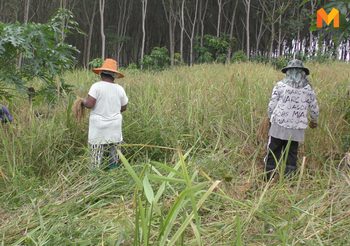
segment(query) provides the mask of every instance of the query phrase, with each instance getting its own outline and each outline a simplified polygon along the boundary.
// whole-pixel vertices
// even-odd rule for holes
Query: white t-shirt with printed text
[[[317,122],[318,117],[319,113],[319,109],[315,93],[311,86],[309,84],[302,88],[294,88],[280,81],[276,85],[273,90],[271,98],[269,103],[269,107],[268,111],[270,120],[272,124],[275,123],[283,127],[291,129],[306,129],[308,125],[308,112],[310,112],[310,117],[313,122]]]
[[[90,89],[88,94],[92,97],[96,99],[96,103],[90,112],[88,142],[91,144],[98,144],[117,143],[123,141],[122,134],[122,120],[121,107],[126,105],[128,102],[128,98],[123,87],[117,84],[103,81],[100,81],[93,84]]]

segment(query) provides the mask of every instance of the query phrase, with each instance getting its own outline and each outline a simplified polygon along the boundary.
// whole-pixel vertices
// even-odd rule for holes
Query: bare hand
[[[316,122],[312,122],[312,121],[309,123],[309,127],[312,129],[316,128],[318,125]]]

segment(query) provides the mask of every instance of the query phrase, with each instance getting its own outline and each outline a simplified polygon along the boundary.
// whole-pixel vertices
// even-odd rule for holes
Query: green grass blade
[[[143,186],[145,194],[146,197],[148,202],[151,204],[153,204],[154,200],[155,199],[153,190],[148,178],[148,174],[146,172],[146,176],[145,174],[143,181]]]
[[[131,176],[134,180],[139,189],[141,189],[143,188],[143,184],[142,182],[134,170],[129,163],[125,157],[121,152],[120,150],[117,150],[118,155],[125,167]]]
[[[190,223],[194,217],[194,211],[191,212],[191,213],[182,224],[178,230],[176,232],[169,242],[168,246],[174,245],[185,230]],[[204,202],[210,195],[214,190],[220,183],[222,181],[215,181],[211,186],[199,200],[196,206],[196,211],[202,206]]]

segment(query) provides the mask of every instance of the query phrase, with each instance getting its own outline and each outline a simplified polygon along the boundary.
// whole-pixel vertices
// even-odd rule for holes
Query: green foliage
[[[129,63],[129,64],[126,69],[127,71],[124,72],[129,75],[134,75],[142,71],[140,70],[139,66],[135,63]]]
[[[89,65],[90,68],[97,68],[102,66],[103,62],[102,58],[96,58],[92,60],[91,60],[88,65]]]
[[[246,55],[244,51],[242,50],[238,50],[240,51],[237,51],[233,53],[231,61],[234,62],[246,62],[248,60]]]
[[[350,23],[349,19],[350,15],[349,9],[350,11],[350,1],[346,0],[337,0],[335,1],[331,1],[325,4],[324,7],[327,12],[331,11],[332,8],[336,8],[339,10],[340,14],[340,25],[338,29],[332,28],[331,26],[327,27],[327,31],[337,35],[338,40],[336,41],[340,42],[347,39],[350,35]]]
[[[138,68],[138,67],[136,63],[130,63],[127,68],[133,70],[139,69]]]
[[[251,62],[266,64],[271,64],[275,69],[279,70],[286,66],[289,60],[294,59],[298,59],[303,61],[304,62],[313,62],[321,64],[324,63],[329,63],[333,61],[334,63],[335,59],[332,56],[332,51],[324,53],[319,52],[317,53],[313,56],[309,57],[305,54],[300,53],[291,55],[292,54],[285,54],[287,55],[272,58],[266,57],[268,56],[258,55],[252,56],[250,59]],[[234,53],[232,60],[233,62],[235,59],[235,55]],[[244,52],[242,50],[242,56],[244,56]],[[245,61],[245,59],[242,60]]]
[[[35,95],[36,101],[44,101],[50,104],[52,104],[56,103],[59,96],[65,96],[72,92],[74,87],[74,86],[67,83],[61,78],[59,78],[58,81],[54,82],[48,81],[46,85],[41,88]]]
[[[181,54],[176,52],[175,54],[174,52],[174,65],[184,65],[184,63],[181,57]]]
[[[319,52],[314,56],[312,56],[309,60],[313,62],[320,63],[320,64],[323,63],[329,63],[335,60],[333,56],[332,57],[332,52],[328,52],[324,53]]]
[[[79,25],[78,22],[74,20],[74,16],[72,12],[69,10],[60,8],[56,13],[51,19],[48,24],[54,31],[58,35],[57,40],[61,43],[63,43],[67,35],[76,32],[80,34],[85,34],[79,29]]]
[[[216,61],[218,63],[225,63],[227,59],[227,54],[221,54],[217,56]]]
[[[203,48],[198,49],[196,50],[199,51],[200,54],[197,60],[197,62],[202,63],[210,63],[214,61],[213,55],[208,51]],[[201,50],[203,49],[204,51]]]
[[[266,64],[270,64],[276,68],[278,70],[282,69],[283,67],[287,65],[288,61],[292,59],[298,59],[304,61],[302,62],[307,62],[324,63],[328,63],[334,61],[333,57],[332,59],[332,54],[328,52],[324,54],[323,54],[319,52],[315,55],[311,57],[309,57],[306,55],[300,54],[296,54],[295,57],[291,55],[287,55],[276,57],[269,59],[268,57],[259,55],[253,56],[249,59],[253,62]]]
[[[73,67],[75,59],[74,54],[78,52],[76,48],[64,42],[64,36],[73,30],[77,30],[77,24],[73,19],[71,12],[67,10],[59,10],[55,16],[46,24],[31,23],[24,25],[18,23],[10,24],[0,23],[0,82],[14,86],[24,92],[25,84],[35,78],[39,78],[47,85],[54,83],[56,77],[60,75],[65,71]],[[21,59],[21,66],[18,66],[19,59]]]
[[[272,58],[270,62],[277,70],[283,69],[281,68],[285,67],[288,63],[289,59],[283,56],[278,56],[280,57]]]
[[[170,60],[168,51],[166,47],[154,47],[149,55],[145,55],[142,62],[143,66],[145,69],[154,70],[160,70],[164,69],[170,65]]]
[[[198,182],[200,177],[197,172],[190,174],[188,169],[189,165],[184,161],[189,153],[188,151],[185,155],[179,154],[179,160],[174,167],[170,167],[166,164],[154,162],[145,165],[141,175],[137,175],[135,170],[121,152],[118,152],[125,167],[136,185],[135,192],[135,222],[134,245],[153,245],[157,242],[158,245],[174,245],[183,239],[185,230],[190,226],[196,236],[196,245],[202,245],[200,237],[201,230],[198,212],[207,198],[212,194],[214,189],[219,185],[220,181],[213,182],[212,184],[206,181]],[[161,198],[169,196],[172,192],[176,197],[171,203],[169,207],[165,210]],[[175,222],[180,220],[180,218],[187,218],[182,222],[180,227],[175,226]],[[183,187],[179,195],[173,188],[179,186]],[[156,233],[157,237],[156,239],[150,232]],[[158,190],[154,190],[155,186],[159,187]]]
[[[251,56],[250,59],[251,62],[253,62],[265,64],[269,62],[269,58],[267,56],[259,55],[254,55],[256,56]]]
[[[198,56],[197,62],[202,63],[208,63],[213,61],[221,63],[225,63],[226,61],[226,56],[228,49],[231,46],[230,41],[227,36],[219,37],[218,37],[211,35],[205,35],[203,41],[203,46],[201,46],[199,37],[197,37],[194,49],[197,52]]]
[[[332,24],[324,26],[320,29],[316,27],[316,17],[312,14],[312,22],[310,27],[310,31],[316,32],[317,31],[320,37],[318,42],[321,42],[325,36],[333,42],[332,48],[331,55],[333,59],[337,59],[337,55],[338,51],[337,49],[342,42],[347,42],[350,36],[350,1],[346,0],[338,0],[334,1],[330,1],[326,3],[322,6],[328,14],[333,8],[339,9],[340,14],[339,18],[340,24],[339,28],[334,28]]]
[[[217,37],[210,35],[205,35],[204,38],[204,46],[207,47],[212,54],[215,54],[216,57],[221,54],[225,54],[226,53],[228,48],[229,48],[229,43],[226,37]]]

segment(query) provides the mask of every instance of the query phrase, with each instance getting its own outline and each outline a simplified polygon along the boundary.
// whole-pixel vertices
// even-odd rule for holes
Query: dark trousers
[[[266,175],[267,179],[270,179],[276,167],[278,162],[282,163],[283,160],[280,160],[283,152],[284,154],[283,157],[286,158],[286,162],[285,173],[286,176],[296,171],[297,167],[297,158],[298,146],[298,142],[294,141],[290,141],[290,147],[289,145],[288,153],[286,153],[288,144],[289,141],[276,138],[270,136],[269,140],[268,149],[268,153],[265,159],[265,167]],[[287,159],[285,155],[286,155],[287,154]],[[277,159],[277,164],[276,162]]]

